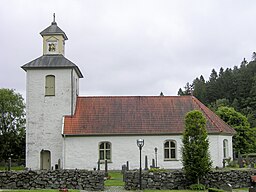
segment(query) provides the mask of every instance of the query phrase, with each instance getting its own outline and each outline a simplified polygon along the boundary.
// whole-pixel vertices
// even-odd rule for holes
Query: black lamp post
[[[157,149],[158,151],[157,147],[154,148],[155,152],[155,161],[156,167],[158,167],[157,164]]]
[[[144,140],[142,139],[138,139],[137,142],[137,146],[139,147],[140,155],[140,167],[139,176],[140,190],[142,189],[142,185],[141,178],[142,173],[141,158],[141,152],[142,148],[144,145]]]

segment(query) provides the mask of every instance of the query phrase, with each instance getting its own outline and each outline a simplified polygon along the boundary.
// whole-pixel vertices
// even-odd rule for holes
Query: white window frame
[[[164,156],[164,161],[168,161],[177,160],[177,142],[174,140],[166,140],[164,143],[164,154],[163,152]],[[165,154],[166,154],[165,151],[168,150],[168,153],[169,157],[166,157]],[[168,147],[165,146],[168,141],[169,145]],[[173,153],[172,152],[174,149],[174,158],[172,155]],[[174,147],[170,144],[174,143],[175,146]]]
[[[228,141],[229,140],[225,139],[223,141],[223,159],[225,159],[229,158],[229,154],[228,145]]]
[[[111,142],[107,141],[103,141],[99,143],[98,151],[99,153],[99,161],[102,163],[106,162],[104,161],[107,160],[107,162],[112,162],[112,146]],[[109,158],[107,158],[107,153],[109,150]],[[103,156],[105,157],[101,158],[101,152],[103,152]],[[109,144],[109,148],[107,148],[107,144]],[[101,148],[101,146],[103,143],[103,148]]]

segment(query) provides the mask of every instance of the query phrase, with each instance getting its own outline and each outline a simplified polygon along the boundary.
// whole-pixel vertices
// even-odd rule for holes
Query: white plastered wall
[[[139,150],[136,144],[136,140],[140,138],[144,139],[145,144],[142,150],[142,166],[144,169],[145,163],[145,154],[148,158],[148,164],[150,167],[153,158],[155,158],[155,153],[154,148],[157,147],[158,149],[157,157],[158,161],[158,165],[160,168],[171,169],[175,169],[182,168],[181,157],[181,151],[182,141],[180,135],[169,135],[164,136],[97,136],[93,136],[81,137],[77,136],[73,137],[65,137],[64,156],[64,168],[68,169],[72,169],[76,168],[81,169],[87,169],[92,170],[93,168],[97,168],[97,162],[99,157],[98,148],[100,142],[106,141],[111,142],[112,150],[112,163],[107,164],[110,170],[121,170],[122,165],[126,164],[126,161],[129,161],[130,169],[135,169],[139,167]],[[223,152],[223,139],[227,139],[229,142],[229,146],[232,146],[231,136],[221,136],[209,135],[210,148],[210,152],[213,163],[213,167],[218,166],[222,166]],[[177,160],[169,161],[164,161],[164,142],[167,140],[175,140],[177,145],[176,156],[177,154]],[[232,147],[229,151],[232,158]],[[104,165],[101,163],[101,169],[104,169]]]
[[[27,70],[27,81],[26,104],[27,119],[26,134],[26,167],[35,170],[40,169],[40,154],[41,150],[49,150],[51,153],[51,167],[58,163],[58,159],[62,160],[63,148],[63,138],[61,134],[62,124],[62,119],[63,115],[70,115],[72,111],[72,106],[75,107],[76,98],[75,91],[75,87],[70,84],[74,83],[72,79],[78,78],[77,75],[73,69],[37,69],[33,70]],[[55,75],[55,96],[45,96],[45,75]]]

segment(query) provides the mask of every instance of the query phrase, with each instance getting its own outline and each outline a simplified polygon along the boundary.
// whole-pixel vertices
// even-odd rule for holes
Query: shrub
[[[193,184],[189,186],[189,189],[194,190],[205,190],[205,186],[202,184]]]
[[[150,167],[149,172],[165,172],[167,170],[163,169],[155,168],[151,168]]]

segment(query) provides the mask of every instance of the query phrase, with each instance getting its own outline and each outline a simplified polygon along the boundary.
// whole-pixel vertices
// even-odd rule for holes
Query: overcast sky
[[[49,0],[0,0],[0,88],[11,88],[25,95],[26,73],[19,67],[42,55],[42,38],[39,33],[51,24],[55,12],[57,25],[65,32],[69,39],[66,41],[65,56],[79,67],[85,77],[80,80],[80,95],[159,95],[161,91],[166,95],[177,95],[178,89],[202,74],[207,81],[213,67],[218,72],[220,67],[232,69],[235,65],[239,66],[244,57],[249,61],[253,52],[256,51],[256,0],[250,0],[69,0],[61,0],[57,1]]]

